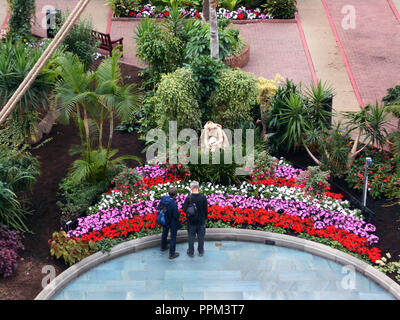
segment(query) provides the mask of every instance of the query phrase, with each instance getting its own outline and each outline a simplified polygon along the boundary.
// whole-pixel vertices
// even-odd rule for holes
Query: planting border
[[[376,283],[392,295],[395,299],[400,300],[400,285],[367,263],[353,256],[338,250],[322,244],[308,240],[288,235],[262,231],[230,228],[209,228],[206,233],[206,240],[217,241],[244,241],[260,243],[268,245],[275,245],[302,251],[331,260],[340,264],[354,267],[354,269]],[[69,268],[59,275],[36,296],[35,300],[50,300],[67,285],[82,274],[91,269],[101,264],[120,256],[141,250],[152,248],[160,245],[161,234],[159,234],[128,241],[120,244],[112,248],[109,253],[98,252],[82,260]],[[187,230],[179,230],[177,237],[177,242],[183,242],[187,241]]]

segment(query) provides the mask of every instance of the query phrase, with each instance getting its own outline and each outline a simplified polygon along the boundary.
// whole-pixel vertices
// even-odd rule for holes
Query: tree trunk
[[[210,30],[210,45],[211,57],[213,57],[219,60],[219,48],[218,29],[218,24],[216,12],[216,8],[217,4],[215,0],[209,0],[209,8]]]
[[[210,8],[209,4],[209,0],[203,0],[202,12],[203,20],[207,22],[209,21]]]

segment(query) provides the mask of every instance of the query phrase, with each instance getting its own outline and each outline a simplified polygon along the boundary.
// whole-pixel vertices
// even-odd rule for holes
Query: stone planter
[[[232,67],[233,68],[241,68],[245,67],[248,63],[250,59],[250,48],[248,44],[246,44],[238,55],[234,56],[230,56],[226,58],[225,57],[224,63],[228,66]]]

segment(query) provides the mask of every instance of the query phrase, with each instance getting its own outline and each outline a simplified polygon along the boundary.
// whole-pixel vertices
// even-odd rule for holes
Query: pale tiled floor
[[[187,243],[177,244],[177,250],[181,255],[173,260],[168,260],[168,252],[161,252],[158,247],[123,256],[100,265],[77,278],[54,298],[58,300],[69,299],[105,299],[109,300],[134,299],[171,299],[175,300],[184,299],[198,300],[217,299],[239,300],[244,299],[332,299],[393,299],[391,295],[376,284],[360,274],[355,275],[355,289],[345,289],[347,272],[343,266],[328,260],[303,252],[286,248],[254,243],[229,241],[223,242],[205,242],[205,256],[191,258],[186,255]]]

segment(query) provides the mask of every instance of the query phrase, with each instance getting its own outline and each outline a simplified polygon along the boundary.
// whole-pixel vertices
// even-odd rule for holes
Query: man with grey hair
[[[198,250],[199,256],[203,256],[204,252],[205,223],[208,216],[208,205],[207,198],[203,194],[199,193],[199,182],[195,181],[190,182],[191,194],[187,196],[184,202],[182,209],[186,213],[188,222],[188,248],[187,253],[190,257],[194,257],[194,241],[197,234],[198,246]]]

